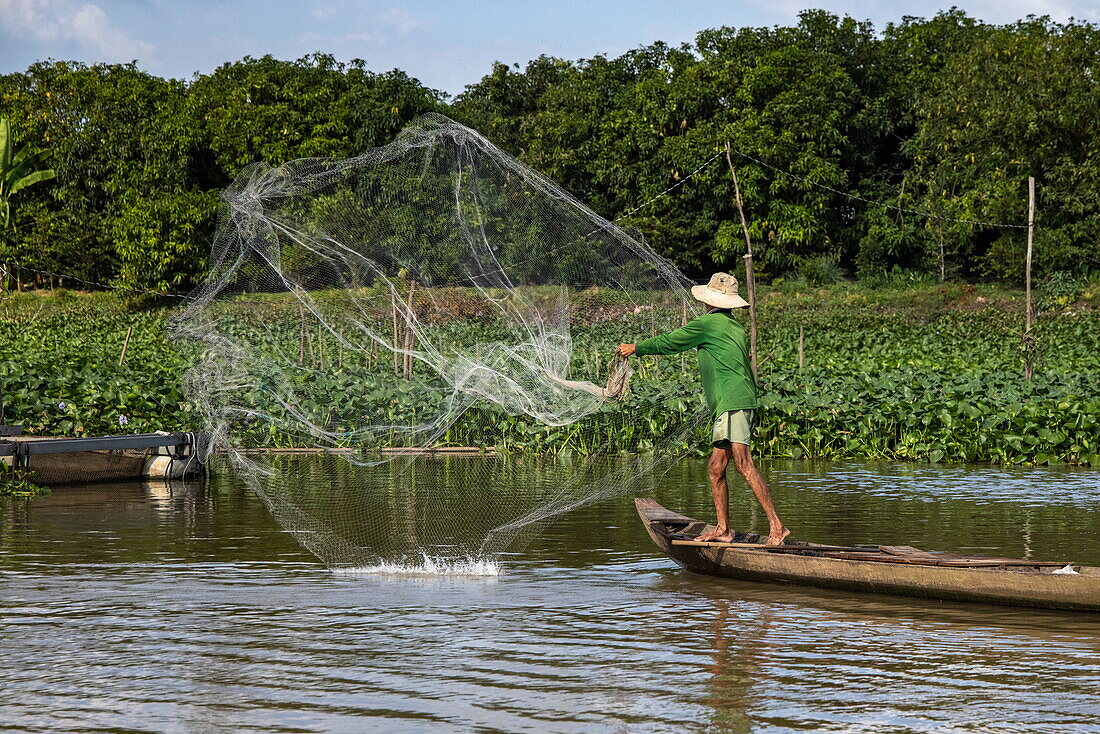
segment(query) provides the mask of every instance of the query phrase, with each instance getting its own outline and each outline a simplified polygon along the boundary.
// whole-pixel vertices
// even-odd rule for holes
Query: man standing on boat
[[[733,541],[729,525],[727,468],[731,461],[738,472],[744,477],[767,516],[770,528],[767,544],[780,545],[790,532],[779,519],[764,479],[753,463],[750,448],[758,405],[757,388],[751,367],[745,330],[732,313],[732,309],[748,307],[748,303],[739,296],[737,279],[726,273],[717,273],[704,285],[693,286],[691,294],[710,308],[706,314],[695,318],[679,329],[635,344],[622,343],[616,351],[620,357],[675,354],[697,348],[700,375],[713,422],[712,435],[712,452],[708,466],[712,494],[717,516],[717,528],[699,536],[697,540],[727,542]]]

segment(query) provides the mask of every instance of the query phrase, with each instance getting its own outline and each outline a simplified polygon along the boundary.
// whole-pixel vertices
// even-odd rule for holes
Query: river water
[[[203,485],[138,484],[56,488],[48,498],[0,502],[0,729],[7,731],[307,731],[758,732],[1100,732],[1100,615],[933,602],[729,581],[684,573],[652,547],[626,498],[565,515],[493,577],[407,577],[333,574],[321,566],[276,525],[259,501],[231,476],[216,474]],[[845,544],[874,542],[1100,564],[1100,470],[834,463],[772,462],[764,468],[782,514],[799,539]],[[704,463],[688,460],[646,492],[686,514],[709,516]],[[766,529],[742,484],[736,483],[731,503],[736,527]]]

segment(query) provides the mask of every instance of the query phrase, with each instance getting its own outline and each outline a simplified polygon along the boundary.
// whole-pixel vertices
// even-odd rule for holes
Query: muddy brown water
[[[628,497],[566,515],[505,565],[500,577],[337,576],[322,567],[275,524],[263,506],[234,477],[217,473],[203,485],[139,484],[60,488],[44,499],[0,502],[0,729],[7,731],[440,731],[635,732],[691,731],[1006,732],[1100,732],[1100,615],[946,603],[729,581],[691,575],[675,567],[647,540]],[[844,544],[875,542],[1100,565],[1100,470],[834,463],[772,462],[765,469],[783,516],[801,539]],[[704,463],[687,460],[651,489],[659,502],[692,515],[708,515]],[[763,531],[763,519],[738,484],[732,502],[736,526]]]

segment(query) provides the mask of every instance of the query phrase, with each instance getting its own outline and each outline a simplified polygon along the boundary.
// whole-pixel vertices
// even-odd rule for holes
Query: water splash
[[[494,577],[503,574],[503,568],[498,561],[482,558],[453,559],[449,558],[436,558],[425,555],[420,563],[402,562],[385,562],[371,566],[334,568],[332,572],[343,575],[378,575],[401,576],[463,576]]]

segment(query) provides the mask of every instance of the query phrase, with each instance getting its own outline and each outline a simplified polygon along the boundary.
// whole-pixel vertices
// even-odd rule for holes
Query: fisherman
[[[713,422],[712,435],[712,452],[708,465],[711,490],[717,516],[717,528],[698,536],[697,540],[731,542],[733,538],[729,523],[727,469],[731,461],[736,469],[746,480],[765,513],[770,525],[767,545],[781,545],[790,532],[778,517],[765,481],[755,466],[750,449],[758,404],[757,388],[751,367],[745,330],[733,315],[732,309],[748,307],[748,303],[738,295],[737,279],[726,273],[716,273],[707,284],[691,287],[692,296],[710,307],[708,312],[691,320],[683,327],[638,343],[621,343],[616,351],[620,357],[677,354],[694,348],[698,350],[698,362],[704,392]]]

